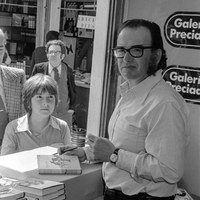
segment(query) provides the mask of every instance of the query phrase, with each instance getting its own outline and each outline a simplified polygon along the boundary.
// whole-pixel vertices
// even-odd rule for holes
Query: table
[[[101,164],[97,164],[81,163],[81,166],[83,171],[81,175],[69,175],[61,174],[63,175],[54,174],[50,175],[44,174],[42,175],[38,173],[37,166],[37,154],[52,154],[57,152],[57,148],[51,147],[43,147],[28,151],[21,152],[3,156],[0,156],[0,175],[21,180],[27,177],[38,177],[36,178],[51,180],[65,183],[67,199],[70,200],[92,200],[96,199],[101,196],[102,196],[103,192],[103,185],[101,168]]]

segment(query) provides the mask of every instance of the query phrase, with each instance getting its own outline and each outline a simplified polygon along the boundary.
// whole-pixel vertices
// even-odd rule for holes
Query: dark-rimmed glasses
[[[132,57],[137,58],[142,57],[143,55],[144,48],[145,49],[151,49],[154,47],[150,46],[143,46],[135,45],[137,46],[132,46],[128,49],[127,49],[123,47],[119,47],[121,46],[112,49],[114,53],[114,56],[117,58],[123,58],[125,55],[127,51]]]

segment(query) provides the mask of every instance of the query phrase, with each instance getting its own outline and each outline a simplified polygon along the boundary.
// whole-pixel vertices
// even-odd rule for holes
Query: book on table
[[[7,191],[1,192],[0,190],[0,200],[19,200],[23,198],[25,194],[23,191],[18,190],[14,188],[10,189],[10,190],[6,192]]]
[[[55,154],[51,155],[37,155],[38,170],[40,174],[81,174],[82,172],[82,171],[78,157],[76,156],[62,155]]]
[[[65,194],[63,194],[57,197],[52,199],[47,199],[50,200],[66,200],[67,199]],[[26,200],[41,200],[39,198],[35,197],[33,197],[25,196]]]
[[[25,193],[22,191],[15,189],[16,186],[18,182],[17,180],[6,178],[8,177],[1,177],[0,180],[0,200],[2,199],[3,200],[12,200],[21,199],[23,198]]]
[[[27,192],[25,193],[25,197],[29,198],[28,197],[31,199],[32,197],[34,200],[34,198],[38,200],[48,200],[55,199],[59,197],[60,197],[60,196],[65,194],[65,188],[62,189],[54,192],[53,192],[49,194],[45,195],[42,196]]]
[[[40,196],[44,196],[53,193],[55,193],[60,190],[65,190],[65,186],[64,183],[49,180],[45,180],[32,177],[30,177],[23,180],[20,180],[16,187],[16,189],[18,189],[25,192],[25,194],[30,194],[28,193],[35,195],[33,194]]]

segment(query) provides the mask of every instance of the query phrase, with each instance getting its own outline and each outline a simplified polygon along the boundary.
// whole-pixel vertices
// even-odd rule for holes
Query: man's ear
[[[62,54],[61,56],[61,60],[63,60],[65,58],[65,54]]]
[[[151,58],[153,63],[157,65],[155,66],[157,66],[161,59],[162,55],[162,50],[160,49],[155,50],[152,54],[152,58]]]

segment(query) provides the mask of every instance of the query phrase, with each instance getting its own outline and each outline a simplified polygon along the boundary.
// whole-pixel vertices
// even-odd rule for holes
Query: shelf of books
[[[26,0],[24,1],[20,0],[16,1],[6,0],[0,0],[0,27],[5,33],[7,38],[7,42],[6,47],[8,51],[8,53],[11,58],[11,60],[15,62],[25,60],[27,64],[29,63],[32,55],[33,50],[35,49],[36,31],[36,22],[37,4],[37,0]]]

